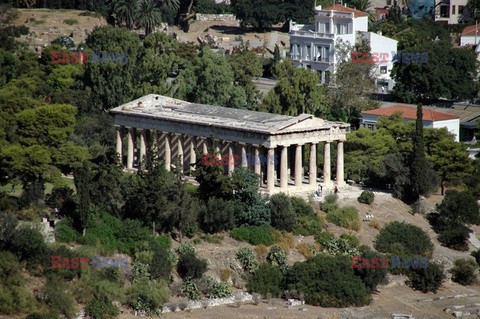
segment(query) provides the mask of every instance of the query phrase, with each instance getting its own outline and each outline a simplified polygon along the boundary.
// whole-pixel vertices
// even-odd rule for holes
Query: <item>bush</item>
[[[297,216],[311,216],[315,215],[315,212],[312,206],[302,198],[298,197],[293,197],[289,198],[291,199],[292,206]]]
[[[287,195],[283,193],[279,193],[271,196],[270,200],[271,224],[274,227],[278,229],[290,231],[292,230],[295,224],[296,215],[291,201]]]
[[[283,249],[278,246],[273,246],[270,250],[267,256],[267,260],[274,266],[276,266],[285,267],[287,259],[287,257],[286,253]]]
[[[74,19],[65,19],[63,22],[66,24],[71,25],[78,24],[78,20]]]
[[[235,208],[231,201],[225,201],[222,199],[217,197],[213,197],[208,200],[206,207],[200,216],[200,226],[202,230],[208,233],[214,233],[226,230],[231,230],[234,226],[234,218]]]
[[[342,255],[358,255],[359,253],[355,246],[354,246],[350,240],[343,238],[333,238],[329,240],[324,242],[323,242],[322,246],[324,251],[331,255],[335,256]]]
[[[35,300],[32,294],[25,288],[25,280],[21,275],[19,271],[21,268],[17,258],[14,254],[6,251],[0,251],[0,310],[2,314],[14,314],[33,310],[35,304]]]
[[[464,225],[460,224],[451,224],[450,227],[440,232],[439,231],[438,239],[442,244],[442,245],[456,250],[463,251],[468,251],[468,240],[470,232],[469,228]]]
[[[330,194],[325,196],[324,200],[321,205],[321,210],[328,214],[329,213],[337,209],[338,207],[337,203],[338,197],[336,194]]]
[[[388,268],[381,268],[381,266],[377,268],[354,268],[355,275],[359,277],[366,286],[368,292],[374,292],[379,284],[383,284],[387,282],[387,278]],[[373,251],[368,251],[361,254],[362,259],[367,258],[370,262],[374,257],[379,259],[385,257]]]
[[[479,250],[473,251],[472,250],[471,257],[472,255],[475,259],[479,267],[480,265],[480,248]]]
[[[317,306],[328,307],[337,307],[360,306],[367,304],[372,300],[364,284],[360,278],[355,276],[350,257],[344,256],[339,256],[335,257],[329,256],[318,255],[302,263],[297,263],[289,270],[287,278],[287,286],[288,290],[294,290],[304,294],[306,303]]]
[[[43,235],[38,231],[34,229],[24,227],[17,230],[14,235],[13,238],[11,250],[18,256],[21,261],[26,260],[27,262],[27,267],[32,268],[36,265],[41,264],[44,260],[47,255],[47,247],[44,241]]]
[[[374,245],[376,250],[393,255],[409,256],[414,257],[423,257],[425,256],[430,257],[432,254],[434,246],[426,233],[420,228],[416,226],[402,222],[395,221],[388,224],[383,228],[377,236]]]
[[[107,319],[116,318],[120,311],[116,306],[112,304],[112,300],[110,295],[106,290],[98,289],[99,285],[94,292],[93,297],[86,305],[85,310],[86,314],[96,319]]]
[[[184,280],[181,287],[181,291],[184,296],[191,300],[197,300],[201,299],[201,293],[195,282],[189,277],[188,277],[184,279]]]
[[[59,222],[55,225],[55,237],[56,241],[68,243],[74,242],[76,241],[79,234],[75,230],[72,225],[72,221],[68,218],[64,218]]]
[[[266,226],[248,226],[246,227],[242,227],[236,228],[232,230],[231,235],[235,240],[247,242],[253,245],[258,245],[262,244],[268,246],[273,245],[276,241],[275,235],[275,231],[272,227]]]
[[[327,214],[327,221],[328,221],[338,226],[357,231],[360,229],[360,223],[357,209],[353,206],[344,206],[346,207],[339,208],[332,211]]]
[[[229,283],[217,281],[213,278],[208,276],[204,276],[204,277],[200,279],[197,285],[202,293],[209,298],[224,298],[232,295],[232,289]]]
[[[321,247],[325,248],[328,242],[335,238],[335,237],[332,233],[325,231],[326,232],[322,232],[316,235],[315,236],[315,241],[320,244]]]
[[[369,204],[373,203],[374,199],[374,193],[370,191],[366,190],[364,190],[358,198],[358,201],[361,203]]]
[[[283,292],[284,275],[283,274],[279,267],[269,265],[264,263],[258,269],[252,276],[248,279],[247,288],[250,293],[253,292],[259,293],[265,297],[280,297]]]
[[[203,259],[198,258],[195,253],[190,253],[180,255],[177,266],[177,271],[182,278],[192,277],[190,278],[201,278],[207,270],[207,261]]]
[[[454,266],[451,270],[452,276],[452,280],[462,285],[471,285],[475,281],[476,277],[477,264],[473,260],[467,259],[459,259],[454,261]]]
[[[431,291],[435,293],[442,284],[445,277],[444,270],[443,266],[437,263],[431,262],[429,261],[427,268],[412,268],[409,275],[411,282],[411,286],[415,289],[419,290],[425,293]]]
[[[186,242],[188,243],[183,243],[178,247],[176,251],[179,256],[189,253],[195,253],[195,247],[192,243]]]
[[[67,287],[65,283],[61,281],[48,281],[43,290],[43,294],[45,299],[45,303],[49,306],[51,310],[55,313],[63,315],[68,318],[75,316],[75,301],[71,294],[67,291]]]
[[[167,284],[163,281],[156,282],[156,281],[143,280],[135,282],[128,288],[126,300],[127,300],[127,304],[135,310],[141,310],[145,311],[149,314],[156,314],[157,310],[166,302],[170,299],[170,293]]]
[[[236,254],[236,259],[238,259],[242,265],[243,269],[246,271],[251,273],[256,271],[258,267],[258,262],[255,255],[251,249],[247,247],[241,247]]]
[[[161,247],[157,247],[154,252],[151,265],[150,266],[150,274],[153,279],[162,279],[168,281],[170,278],[170,274],[173,267],[172,263],[169,257],[170,253],[167,249]]]
[[[346,240],[351,246],[355,248],[359,246],[360,242],[360,240],[355,235],[346,233],[342,233],[344,234],[341,234],[340,238]]]
[[[172,245],[172,242],[170,236],[162,235],[154,238],[153,246],[159,247],[160,248],[171,249]]]
[[[320,232],[323,228],[323,220],[321,219],[316,215],[309,215],[307,216],[301,216],[297,218],[296,223],[293,229],[293,233],[297,235],[307,236],[311,235],[315,235]]]

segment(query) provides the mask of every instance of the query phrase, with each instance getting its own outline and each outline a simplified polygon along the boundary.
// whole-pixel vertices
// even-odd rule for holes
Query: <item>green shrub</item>
[[[444,270],[443,266],[437,263],[431,262],[429,261],[427,268],[412,268],[409,273],[409,277],[411,281],[411,286],[415,289],[419,290],[425,293],[431,291],[435,293],[442,284],[445,277]]]
[[[181,291],[184,296],[191,300],[197,300],[201,299],[201,293],[195,282],[189,277],[188,277],[184,279],[181,287]]]
[[[298,197],[291,197],[291,202],[296,215],[299,217],[300,216],[314,216],[315,212],[312,206],[312,205],[307,202],[302,198]]]
[[[199,281],[198,285],[199,289],[203,294],[209,298],[224,298],[232,295],[233,294],[231,285],[226,282],[221,282],[213,278],[208,276],[203,276]]]
[[[132,278],[132,282],[145,281],[150,279],[150,277],[149,266],[137,260],[136,259],[133,263],[132,268],[132,275],[131,273]]]
[[[70,219],[66,218],[58,222],[55,226],[55,237],[56,241],[68,243],[74,242],[76,241],[79,234],[75,230],[72,225],[72,221]]]
[[[157,247],[168,249],[171,249],[172,245],[172,242],[170,236],[164,235],[160,235],[162,236],[155,237],[154,242]]]
[[[354,270],[349,256],[332,256],[318,255],[301,263],[297,263],[289,269],[287,277],[287,288],[290,290],[295,290],[300,294],[304,294],[306,303],[317,306],[328,307],[337,307],[360,306],[370,303],[371,298],[362,280],[354,274]]]
[[[154,252],[153,259],[152,257],[152,262],[150,265],[150,274],[153,279],[162,279],[168,281],[170,278],[170,274],[173,267],[172,263],[169,257],[170,252],[166,249],[162,247],[157,247]]]
[[[102,285],[96,285],[94,290],[93,297],[86,305],[85,310],[86,314],[96,319],[108,319],[115,318],[120,312],[116,306],[112,304],[112,299],[110,291],[111,287],[106,288],[108,289],[103,289]]]
[[[127,289],[126,298],[127,304],[135,310],[141,310],[145,311],[149,314],[157,314],[157,311],[163,304],[169,300],[170,296],[170,292],[167,285],[165,281],[155,281],[143,280],[135,282]]]
[[[265,297],[280,297],[284,290],[283,288],[284,282],[284,276],[282,272],[279,267],[278,267],[263,263],[255,272],[255,273],[250,276],[247,283],[247,288],[249,292],[254,292],[259,293]]]
[[[25,285],[26,281],[21,275],[19,271],[21,268],[17,258],[14,254],[6,251],[0,251],[0,312],[7,315],[31,311],[35,306],[35,300],[32,294],[26,289]]]
[[[285,251],[281,248],[280,247],[275,245],[270,250],[267,256],[267,260],[274,266],[285,267],[287,259],[287,255]]]
[[[78,24],[78,20],[74,19],[65,19],[63,22],[66,24],[71,25]]]
[[[54,281],[50,281],[44,286],[43,291],[45,302],[50,308],[53,312],[58,314],[63,315],[68,318],[74,316],[76,312],[75,309],[75,301],[71,294],[67,291],[67,285],[61,281],[56,280]]]
[[[238,259],[242,265],[243,269],[246,271],[251,273],[256,271],[258,267],[258,262],[256,256],[252,250],[250,248],[246,247],[242,247],[237,251],[236,255],[236,259]]]
[[[290,197],[283,193],[278,193],[280,194],[275,194],[270,197],[270,203],[269,203],[271,215],[271,225],[277,229],[291,231],[295,224],[296,216]]]
[[[30,314],[24,319],[60,319],[60,317],[56,314],[46,314],[32,313],[34,314]]]
[[[321,204],[321,210],[328,214],[329,213],[337,209],[338,209],[337,200],[338,200],[338,196],[335,194],[330,194],[325,196],[324,200]]]
[[[357,209],[353,206],[345,206],[332,211],[327,214],[327,221],[328,221],[338,226],[357,231],[360,229],[360,223]]]
[[[224,238],[223,236],[219,235],[213,235],[205,234],[201,236],[201,240],[202,238],[205,242],[215,244],[221,244]]]
[[[358,247],[360,243],[360,240],[355,235],[346,233],[342,233],[340,237],[341,239],[345,239],[352,247]]]
[[[402,222],[395,221],[388,224],[383,228],[377,236],[374,245],[376,250],[381,252],[399,256],[422,257],[430,257],[432,254],[434,246],[426,233],[420,228],[416,226]]]
[[[195,247],[192,243],[188,242],[187,243],[183,243],[178,247],[176,251],[179,256],[181,256],[185,254],[191,253],[195,253]]]
[[[379,284],[385,284],[387,281],[388,268],[381,268],[381,262],[378,268],[371,268],[367,267],[363,268],[354,268],[355,275],[359,277],[365,285],[369,293],[374,292]],[[370,262],[374,258],[378,258],[378,261],[380,261],[380,258],[385,258],[385,256],[373,251],[367,251],[360,254],[361,258],[367,258]]]
[[[472,250],[471,257],[472,255],[475,259],[479,267],[480,265],[480,248],[479,250],[473,251]]]
[[[231,201],[226,201],[217,197],[213,197],[208,199],[207,205],[200,215],[200,225],[203,230],[208,233],[214,233],[226,230],[231,230],[234,226],[234,221],[235,207]]]
[[[468,251],[468,240],[470,232],[469,228],[462,224],[455,224],[450,225],[449,227],[439,232],[438,237],[439,242],[441,242],[443,246],[449,247],[449,248],[461,251]]]
[[[333,238],[331,239],[323,242],[322,246],[323,250],[329,254],[330,255],[336,256],[341,255],[357,255],[360,253],[359,252],[349,239],[341,238]]]
[[[364,190],[358,198],[358,201],[361,203],[369,204],[373,203],[374,199],[374,193],[370,191],[366,190]]]
[[[258,245],[262,244],[268,246],[273,245],[276,241],[274,228],[267,226],[248,226],[246,227],[242,227],[236,228],[232,230],[231,235],[235,240],[247,242],[253,245]]]
[[[296,223],[293,229],[293,233],[297,235],[307,236],[311,235],[315,235],[319,233],[323,228],[323,220],[316,215],[310,215],[306,216],[301,216],[296,219]]]
[[[326,231],[322,232],[321,232],[315,235],[315,241],[320,244],[321,248],[325,248],[329,241],[330,241],[336,237],[331,233]]]
[[[177,266],[177,271],[182,278],[192,277],[190,278],[201,278],[207,270],[207,260],[198,258],[195,253],[190,252],[180,255]]]
[[[452,280],[462,285],[471,285],[475,281],[476,277],[477,264],[473,260],[467,259],[459,259],[454,261],[454,266],[451,270],[452,276]]]
[[[31,269],[35,267],[35,266],[44,262],[45,258],[48,258],[47,247],[44,241],[44,237],[40,232],[35,229],[30,228],[26,227],[23,227],[16,230],[13,236],[12,242],[11,251],[17,255],[21,261],[27,261],[27,267]]]

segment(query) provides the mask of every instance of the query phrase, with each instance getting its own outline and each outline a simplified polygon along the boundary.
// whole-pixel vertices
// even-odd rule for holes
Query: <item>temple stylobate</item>
[[[215,153],[232,157],[237,156],[239,161],[230,160],[225,166],[225,174],[231,174],[236,166],[242,166],[250,169],[261,176],[261,189],[273,193],[281,191],[287,193],[316,188],[318,184],[344,186],[344,165],[343,146],[349,127],[348,123],[326,121],[308,114],[302,114],[296,117],[209,105],[192,103],[159,95],[150,94],[115,108],[111,111],[114,115],[117,132],[117,152],[128,170],[137,169],[139,161],[146,153],[147,147],[156,150],[169,171],[173,162],[181,163],[181,170],[191,173],[195,168],[199,154],[206,154],[208,149],[215,149]],[[323,143],[323,176],[318,180],[317,167],[317,147],[318,143]],[[331,166],[331,143],[337,146],[336,182],[332,181]],[[304,148],[308,145],[309,152],[308,168],[304,170]],[[244,160],[248,158],[257,160]],[[258,158],[268,159],[263,161]]]

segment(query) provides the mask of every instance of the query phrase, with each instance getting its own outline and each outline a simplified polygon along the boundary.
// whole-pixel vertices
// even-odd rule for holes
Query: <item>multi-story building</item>
[[[377,85],[386,86],[390,91],[393,87],[394,83],[390,76],[390,72],[393,68],[392,57],[392,52],[397,52],[397,41],[368,31],[368,13],[357,10],[340,5],[335,5],[323,9],[319,5],[315,10],[315,25],[301,25],[291,22],[290,27],[290,57],[293,64],[300,67],[307,68],[320,73],[322,83],[329,82],[332,74],[334,74],[339,63],[350,56],[350,51],[345,54],[340,54],[338,46],[336,50],[336,44],[342,42],[352,47],[359,41],[363,39],[367,40],[372,52],[383,53],[388,53],[389,58],[384,62],[376,63],[377,71]]]
[[[463,21],[464,10],[467,4],[467,0],[436,0],[435,11],[435,21],[438,22],[448,24],[457,24]]]

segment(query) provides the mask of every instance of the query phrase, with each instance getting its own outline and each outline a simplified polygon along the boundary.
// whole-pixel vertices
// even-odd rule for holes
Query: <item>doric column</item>
[[[166,133],[165,136],[165,167],[167,171],[170,171],[171,169],[171,138],[169,133]]]
[[[177,146],[178,153],[179,169],[181,173],[183,173],[184,159],[184,153],[183,140],[184,140],[182,135],[178,135],[178,139]]]
[[[297,187],[302,185],[303,176],[302,157],[302,145],[296,145],[295,162],[295,186]]]
[[[261,174],[261,163],[259,157],[260,151],[258,146],[254,146],[254,165],[254,172],[259,175]],[[262,181],[260,181],[260,184],[262,184]]]
[[[345,184],[344,177],[344,142],[342,141],[338,141],[337,146],[337,174],[336,172],[337,178],[337,186],[341,186]]]
[[[215,147],[214,151],[215,149],[215,154],[216,154],[219,161],[221,161],[221,156],[220,152],[221,152],[220,148],[220,144],[221,142],[217,140],[215,140]]]
[[[140,134],[140,148],[139,159],[139,163],[143,161],[146,154],[146,130],[142,129],[138,130]]]
[[[275,178],[275,172],[274,167],[275,169],[274,160],[274,148],[270,148],[268,149],[267,166],[267,190],[273,190],[275,185],[274,186]]]
[[[241,158],[239,159],[241,162],[241,166],[246,168],[247,166],[248,168],[248,160],[246,156],[246,145],[242,143],[240,143],[241,153]]]
[[[131,169],[133,168],[134,148],[134,133],[133,131],[134,129],[130,127],[129,129],[128,127],[128,144],[127,163],[127,169]]]
[[[196,137],[191,137],[190,150],[190,165],[189,172],[193,172],[195,170],[196,156]]]
[[[309,182],[311,186],[312,186],[316,185],[317,177],[317,172],[316,153],[317,155],[316,149],[316,145],[315,143],[311,143],[310,148],[310,156],[309,165],[310,163],[309,172]]]
[[[230,176],[233,172],[234,168],[233,149],[232,144],[230,143],[228,143],[228,173]]]
[[[330,142],[325,142],[324,147],[324,166],[323,179],[324,183],[330,183],[331,181],[331,159],[330,146]]]
[[[283,146],[281,150],[280,169],[280,187],[285,190],[288,186],[288,146]]]
[[[121,127],[120,126],[116,126],[116,139],[117,137],[116,146],[116,153],[118,154],[120,162],[122,165],[123,167],[123,144]]]
[[[202,152],[203,154],[207,154],[208,153],[208,149],[207,145],[208,141],[206,138],[203,138],[202,147]]]

